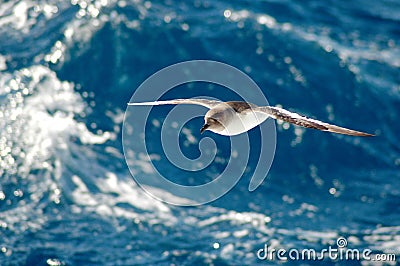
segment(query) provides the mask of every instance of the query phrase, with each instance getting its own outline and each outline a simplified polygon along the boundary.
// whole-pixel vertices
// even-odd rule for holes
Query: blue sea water
[[[274,248],[314,248],[318,251],[336,244],[337,237],[346,237],[349,249],[371,249],[374,254],[393,253],[400,257],[400,27],[400,2],[395,0],[369,1],[318,0],[208,1],[77,0],[67,1],[45,0],[1,1],[0,11],[0,265],[236,265],[277,264],[283,262],[258,260],[256,252],[266,244]],[[356,138],[291,127],[277,123],[277,145],[275,158],[267,178],[255,192],[247,191],[250,176],[245,175],[229,193],[216,201],[199,207],[178,207],[157,201],[145,193],[131,177],[122,152],[121,130],[126,104],[137,87],[153,73],[171,64],[194,59],[216,60],[234,66],[248,74],[261,88],[271,103],[329,122],[376,134],[375,138]],[[182,149],[189,158],[198,157],[201,119],[187,125],[181,141],[192,138]],[[207,94],[224,100],[226,93],[203,84],[187,86],[187,96],[175,90],[167,96],[174,98]],[[138,156],[135,169],[139,175],[151,175],[147,160]],[[175,175],[176,182],[195,184],[206,182],[189,175]],[[148,139],[153,154],[164,156],[158,139]],[[226,139],[209,133],[223,153]],[[161,123],[166,109],[160,109],[152,118]],[[352,260],[352,265],[374,265],[379,262]],[[347,262],[327,259],[323,261],[326,265],[341,265]],[[256,128],[248,134],[257,144],[258,132]],[[174,171],[170,165],[159,163],[159,167]],[[317,262],[303,261],[305,265]]]

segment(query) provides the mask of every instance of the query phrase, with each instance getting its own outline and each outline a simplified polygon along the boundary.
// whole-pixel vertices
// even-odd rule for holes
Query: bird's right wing
[[[218,104],[222,103],[221,101],[202,99],[193,98],[191,99],[178,99],[161,101],[145,102],[133,103],[129,103],[127,104],[131,106],[136,105],[160,105],[179,104],[189,104],[200,105],[206,107],[210,109],[217,105]]]
[[[272,118],[280,120],[296,125],[308,128],[318,129],[318,130],[341,134],[356,136],[375,136],[372,134],[366,133],[345,128],[330,124],[317,120],[303,116],[299,114],[288,111],[282,108],[269,106],[260,107],[252,108],[252,111],[265,113],[272,117]]]

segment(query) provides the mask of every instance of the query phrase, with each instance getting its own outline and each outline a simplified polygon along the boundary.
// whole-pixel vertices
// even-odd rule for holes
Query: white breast
[[[251,129],[255,127],[263,122],[269,117],[268,115],[264,113],[246,112],[247,113],[236,114],[231,121],[226,127],[223,131],[215,132],[222,135],[231,136],[240,134],[246,132]]]

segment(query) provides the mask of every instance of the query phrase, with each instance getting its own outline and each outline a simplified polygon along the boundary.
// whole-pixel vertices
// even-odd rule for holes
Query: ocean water
[[[400,255],[400,2],[395,0],[369,1],[318,0],[208,1],[75,0],[69,1],[43,0],[1,1],[0,9],[0,265],[273,265],[283,262],[257,259],[257,251],[266,244],[274,248],[313,248],[319,250],[336,245],[337,237],[346,237],[349,249],[371,249],[374,254],[386,253]],[[248,74],[262,89],[270,103],[336,124],[376,134],[375,138],[354,138],[277,124],[277,145],[275,158],[267,178],[255,192],[248,192],[249,175],[245,175],[229,193],[216,201],[199,207],[179,207],[160,202],[147,195],[131,177],[123,155],[121,133],[126,104],[138,86],[153,73],[171,64],[196,59],[214,60],[234,66]],[[183,152],[190,158],[198,157],[201,119],[187,125],[181,137]],[[174,98],[206,94],[223,99],[227,94],[205,84],[187,86],[187,96],[173,90],[168,96]],[[205,176],[175,175],[177,183],[203,184],[220,168],[215,167]],[[135,169],[139,175],[151,175],[147,160],[138,156]],[[148,142],[154,155],[164,156],[158,140]],[[224,157],[225,138],[207,133],[216,142]],[[154,114],[155,123],[162,123],[166,109],[161,109]],[[352,265],[375,265],[379,262],[352,260]],[[248,133],[256,144],[260,132],[254,129]],[[328,265],[340,265],[346,262],[326,259],[322,262]],[[169,164],[158,163],[158,167],[174,172]],[[291,260],[286,265],[299,263]],[[305,265],[317,262],[303,261]]]

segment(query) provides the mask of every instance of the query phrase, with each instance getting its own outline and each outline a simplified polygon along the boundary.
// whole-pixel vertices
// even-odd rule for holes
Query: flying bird
[[[204,106],[210,110],[204,116],[205,123],[200,130],[201,133],[208,130],[221,135],[232,136],[243,133],[261,124],[269,117],[303,127],[315,129],[323,131],[354,136],[361,136],[363,137],[375,135],[341,127],[310,118],[284,109],[279,107],[267,106],[258,106],[251,103],[240,101],[230,101],[226,102],[213,100],[193,98],[191,99],[179,99],[160,101],[133,103],[127,103],[131,106],[136,105],[162,105],[191,104]]]

